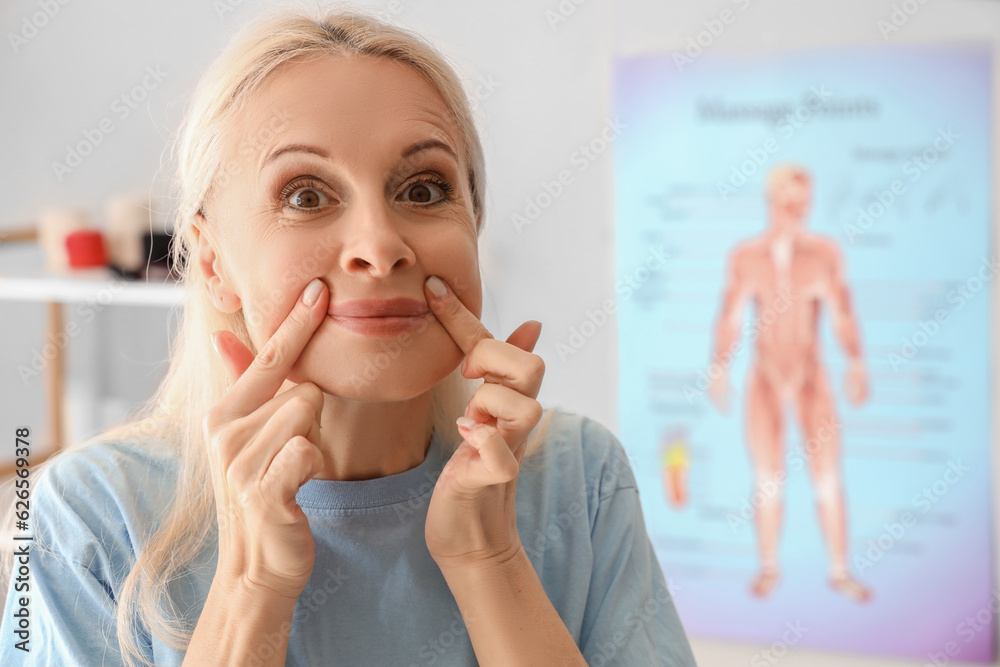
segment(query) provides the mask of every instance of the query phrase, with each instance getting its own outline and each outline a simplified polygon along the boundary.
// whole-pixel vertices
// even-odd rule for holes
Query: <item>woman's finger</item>
[[[310,405],[310,414],[315,422],[309,433],[301,433],[311,438],[315,435],[318,439],[318,431],[321,425],[321,419],[325,401],[325,396],[323,392],[314,382],[302,382],[276,396],[259,408],[252,416],[255,422],[259,424],[258,429],[267,428],[267,424],[274,420],[274,416],[283,405],[293,398],[302,398]]]
[[[320,442],[320,424],[324,400],[323,392],[314,383],[301,383],[275,397],[252,414],[233,422],[227,434],[217,434],[214,446],[210,448],[210,466],[214,491],[217,499],[229,498],[232,481],[252,478],[256,472],[255,485],[264,473],[267,464],[274,456],[279,446],[298,433],[303,433],[314,442]],[[291,422],[285,414],[274,416],[293,399],[298,399],[299,407],[293,405],[292,410],[301,412],[303,416]],[[278,442],[269,439],[271,431],[284,425],[284,438]],[[219,519],[229,520],[230,509],[219,505]],[[230,467],[234,465],[240,466],[230,477]],[[308,407],[304,408],[303,399]]]
[[[320,450],[311,439],[301,435],[296,435],[283,444],[276,452],[260,482],[260,488],[266,498],[273,498],[278,505],[277,509],[283,513],[283,520],[290,522],[301,518],[302,511],[296,501],[296,495],[300,487],[323,469],[324,461]]]
[[[504,342],[493,339],[482,339],[463,362],[463,376],[467,378],[484,378],[485,382],[501,384],[532,398],[536,398],[540,390],[545,370],[545,364],[540,356],[514,346],[508,342]]]
[[[539,402],[512,389],[498,384],[483,384],[476,391],[469,402],[466,412],[467,417],[477,422],[494,427],[510,445],[511,450],[515,450],[537,424],[541,418],[542,408]]]
[[[428,300],[428,304],[437,320],[454,341],[464,354],[468,355],[481,340],[494,338],[482,323],[464,304],[454,293],[444,280],[436,276],[430,276],[425,283],[425,295]],[[443,290],[440,294],[434,290]]]
[[[294,394],[276,409],[271,417],[264,423],[255,437],[237,456],[231,465],[233,478],[241,481],[244,488],[262,488],[262,481],[265,476],[278,474],[281,470],[271,470],[276,456],[285,444],[296,436],[303,436],[315,443],[320,441],[319,423],[322,404],[318,410],[310,398],[301,393],[294,393],[297,387],[276,397],[281,399],[287,394]]]
[[[514,479],[519,473],[519,464],[507,442],[496,428],[485,424],[477,424],[470,429],[460,426],[460,432],[468,445],[475,449],[479,455],[478,460],[472,455],[462,457],[457,461],[460,475],[460,483],[466,491],[475,492],[483,487],[498,484],[504,484]]]
[[[507,338],[506,342],[519,348],[527,352],[532,352],[540,334],[542,323],[534,320],[528,320],[521,325]]]
[[[224,422],[250,414],[276,395],[291,369],[318,326],[325,320],[328,294],[324,282],[317,278],[304,291],[282,323],[230,388],[226,395],[216,407],[216,417]],[[238,360],[224,356],[226,366],[236,371],[245,360],[244,354]],[[304,299],[309,294],[316,299],[310,304],[305,303]],[[226,356],[232,351],[228,348],[222,348],[219,353]],[[314,283],[319,285],[319,294],[315,293]],[[229,340],[233,348],[240,341]]]
[[[227,427],[230,433],[228,437],[223,437],[222,432],[216,433],[216,440],[210,449],[214,452],[221,470],[225,471],[233,460],[258,437],[260,431],[273,419],[276,412],[289,401],[295,398],[303,398],[310,404],[312,413],[316,416],[318,429],[324,403],[324,394],[318,386],[310,382],[303,382],[277,395],[249,415],[238,418],[229,423]]]

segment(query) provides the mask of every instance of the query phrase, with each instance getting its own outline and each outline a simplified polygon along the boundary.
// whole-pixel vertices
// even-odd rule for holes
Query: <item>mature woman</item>
[[[14,648],[14,581],[3,618],[1,664],[312,665],[694,665],[693,658],[644,526],[633,473],[619,441],[595,421],[560,411],[544,413],[536,400],[545,366],[532,351],[542,325],[529,320],[501,342],[482,326],[478,241],[483,223],[484,159],[466,97],[447,62],[421,39],[361,14],[339,12],[314,16],[283,12],[240,36],[206,75],[196,92],[182,133],[175,255],[189,293],[166,380],[140,415],[48,463],[34,489],[30,653]]]

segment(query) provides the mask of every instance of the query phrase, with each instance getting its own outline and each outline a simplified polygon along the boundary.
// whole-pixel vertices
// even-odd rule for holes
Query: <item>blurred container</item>
[[[65,241],[67,249],[69,267],[74,269],[107,266],[108,260],[103,236],[98,230],[76,230],[68,234]]]
[[[66,240],[70,233],[79,230],[93,230],[95,226],[85,210],[78,208],[48,208],[42,210],[39,216],[38,233],[39,242],[44,251],[46,260],[45,269],[51,271],[62,272],[70,269]]]
[[[107,205],[107,239],[110,265],[117,273],[128,276],[137,276],[145,265],[147,255],[144,249],[144,237],[149,234],[152,227],[152,218],[148,193],[120,195],[110,198]]]

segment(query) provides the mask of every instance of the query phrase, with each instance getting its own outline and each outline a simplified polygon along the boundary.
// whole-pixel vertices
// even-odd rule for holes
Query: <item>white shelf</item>
[[[0,300],[39,302],[81,303],[111,305],[172,307],[183,303],[184,289],[180,284],[172,280],[161,282],[147,282],[143,280],[124,280],[105,267],[57,272],[44,270],[44,253],[36,243],[13,243],[0,245]]]

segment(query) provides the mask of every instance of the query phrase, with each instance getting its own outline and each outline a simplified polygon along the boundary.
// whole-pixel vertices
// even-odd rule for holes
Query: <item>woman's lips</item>
[[[430,313],[427,304],[414,299],[398,298],[386,300],[371,299],[342,302],[332,307],[328,316],[333,322],[347,329],[364,335],[381,336],[390,336],[402,334],[415,330],[421,326]]]
[[[351,331],[365,335],[378,336],[393,336],[413,331],[419,329],[430,313],[424,313],[423,315],[413,316],[378,316],[364,317],[333,315],[326,316],[335,323]]]
[[[427,303],[409,298],[394,298],[392,299],[363,299],[336,303],[331,306],[329,314],[333,316],[360,317],[403,316],[407,317],[423,315],[429,311]]]

